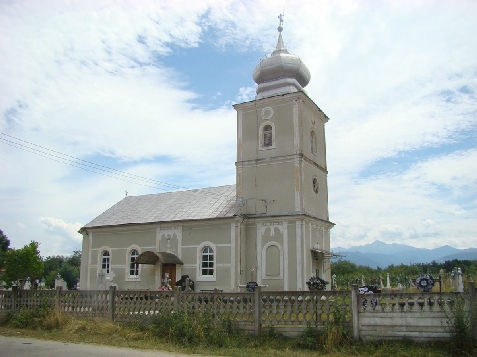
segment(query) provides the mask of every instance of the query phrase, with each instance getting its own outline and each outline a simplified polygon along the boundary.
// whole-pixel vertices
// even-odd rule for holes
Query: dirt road
[[[185,357],[191,357],[193,356],[160,351],[144,351],[126,348],[122,348],[94,345],[79,344],[59,342],[39,340],[30,338],[21,338],[0,336],[0,357],[92,357]]]

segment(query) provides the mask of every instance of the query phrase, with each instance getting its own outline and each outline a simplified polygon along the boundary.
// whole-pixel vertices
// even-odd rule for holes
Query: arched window
[[[265,252],[266,263],[265,266],[265,274],[267,277],[270,276],[280,276],[280,251],[277,245],[269,245]]]
[[[279,243],[275,242],[268,242],[262,249],[262,264],[261,275],[262,279],[283,279],[284,263],[284,254],[283,249]]]
[[[312,154],[316,154],[317,152],[317,146],[316,139],[316,135],[314,130],[311,130],[311,150]]]
[[[103,251],[102,256],[102,260],[101,264],[102,272],[108,274],[110,273],[110,255],[109,251]]]
[[[273,122],[267,121],[266,120],[261,126],[259,130],[259,148],[263,150],[264,149],[271,149],[275,148],[275,128]]]
[[[139,254],[138,250],[134,249],[133,248],[130,252],[129,257],[129,276],[132,277],[138,277],[139,275],[139,265],[134,263]]]
[[[204,277],[210,277],[214,276],[214,253],[213,249],[209,246],[206,246],[202,249],[201,254],[201,258],[200,275]]]
[[[318,193],[319,189],[319,185],[318,180],[315,176],[312,180],[312,184],[313,190],[315,193]]]
[[[263,129],[263,147],[271,147],[273,144],[273,130],[271,125],[265,125]]]

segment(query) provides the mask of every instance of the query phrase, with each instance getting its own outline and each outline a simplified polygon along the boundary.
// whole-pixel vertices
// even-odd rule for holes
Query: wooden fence
[[[259,334],[264,328],[273,327],[276,331],[295,336],[308,326],[322,330],[330,319],[333,309],[338,308],[345,316],[345,326],[355,339],[371,340],[408,338],[420,341],[449,337],[447,323],[452,313],[452,305],[459,299],[463,300],[468,311],[477,306],[475,285],[470,281],[468,292],[462,293],[386,293],[370,295],[359,295],[357,285],[351,291],[262,291],[259,287],[253,292],[183,292],[178,289],[174,291],[130,291],[116,290],[114,286],[105,291],[25,290],[0,291],[0,315],[47,304],[65,313],[81,317],[102,317],[117,321],[147,320],[154,316],[173,311],[178,312],[196,312],[209,313],[216,318],[228,318],[236,321],[241,328]]]

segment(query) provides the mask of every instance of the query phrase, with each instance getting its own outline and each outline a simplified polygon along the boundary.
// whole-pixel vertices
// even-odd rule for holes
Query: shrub
[[[192,314],[171,312],[157,315],[152,319],[151,328],[156,336],[166,338],[173,343],[184,346],[187,345],[206,345],[219,347],[223,347],[231,344],[231,336],[236,335],[238,330],[234,325],[232,320],[228,319],[215,319],[209,314],[196,313]]]
[[[7,316],[7,323],[11,326],[15,328],[33,328],[31,329],[41,328],[43,324],[43,321],[47,315],[51,312],[52,308],[45,300],[39,306],[35,306],[30,308],[26,307],[20,307],[15,313],[9,312]]]
[[[458,298],[450,304],[450,312],[446,310],[448,329],[450,336],[450,347],[453,354],[459,356],[474,355],[475,351],[477,348],[477,342],[473,334],[477,323],[477,313],[475,309],[469,311],[466,306],[466,300]]]
[[[349,333],[345,327],[346,319],[346,311],[342,309],[341,305],[332,305],[329,319],[326,323],[322,339],[323,345],[326,351],[330,351],[343,344],[349,342]]]
[[[323,279],[319,277],[312,276],[306,283],[308,287],[308,289],[312,291],[321,290],[325,290],[327,285],[330,283],[328,282]]]
[[[296,338],[295,343],[298,348],[310,350],[319,350],[322,345],[323,337],[321,333],[317,329],[312,327],[308,324],[301,335]]]
[[[343,310],[340,305],[332,305],[329,317],[322,332],[321,332],[314,328],[309,323],[302,333],[295,341],[296,346],[300,348],[312,350],[318,350],[323,349],[330,352],[336,348],[341,346],[350,341],[349,333],[345,327],[346,323],[346,310]]]
[[[53,310],[51,310],[43,319],[42,327],[47,330],[50,330],[59,329],[67,325],[71,319],[70,317],[66,315],[61,313],[61,311]]]

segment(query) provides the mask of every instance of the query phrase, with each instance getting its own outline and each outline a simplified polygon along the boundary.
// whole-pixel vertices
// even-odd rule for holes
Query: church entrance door
[[[163,264],[162,267],[162,274],[161,281],[164,281],[167,273],[168,275],[168,276],[170,280],[170,284],[171,288],[175,289],[176,277],[176,264]]]

